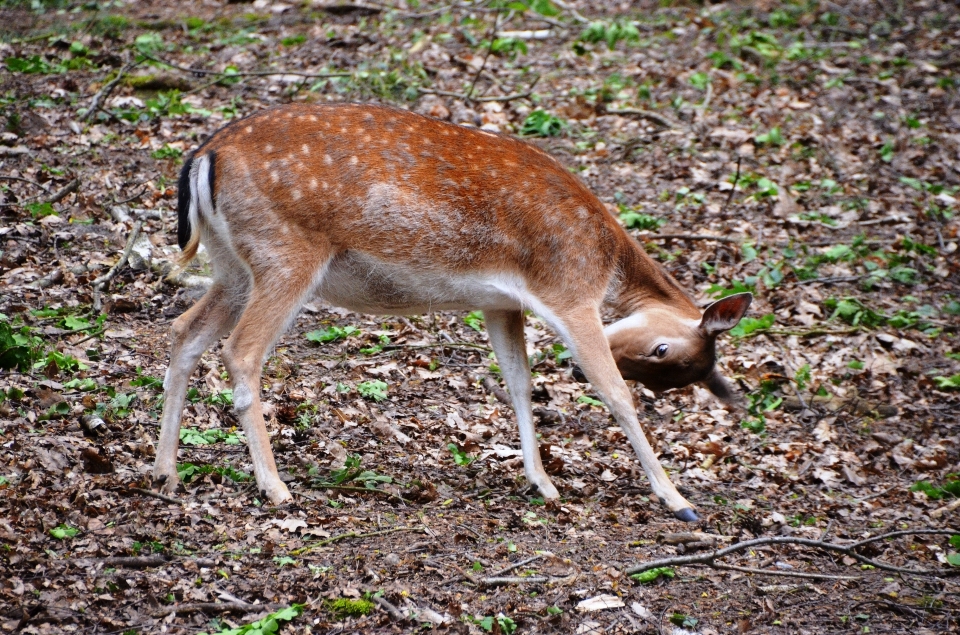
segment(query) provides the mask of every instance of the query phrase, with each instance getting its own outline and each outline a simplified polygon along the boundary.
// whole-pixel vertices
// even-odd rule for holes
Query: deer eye
[[[668,344],[659,344],[655,350],[655,354],[657,358],[663,358],[666,354],[669,348]]]

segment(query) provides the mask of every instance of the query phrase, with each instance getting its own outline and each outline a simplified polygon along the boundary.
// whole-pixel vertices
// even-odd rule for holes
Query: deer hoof
[[[699,518],[692,508],[683,508],[673,512],[676,518],[682,521],[687,522],[697,522]]]

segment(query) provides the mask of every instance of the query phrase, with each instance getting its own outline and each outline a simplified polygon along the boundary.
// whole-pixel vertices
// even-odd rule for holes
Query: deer
[[[306,303],[317,300],[363,314],[411,315],[440,310],[480,310],[516,415],[526,480],[549,502],[561,496],[542,465],[532,412],[530,371],[524,336],[525,310],[537,314],[562,341],[635,450],[653,493],[679,521],[698,521],[695,509],[675,488],[642,430],[627,379],[658,392],[700,382],[723,401],[735,400],[735,391],[716,368],[716,337],[737,325],[753,300],[749,292],[727,296],[700,310],[673,278],[653,260],[584,183],[547,152],[511,136],[454,124],[385,105],[341,104],[286,104],[261,111],[220,128],[186,159],[178,180],[178,238],[181,268],[193,260],[202,244],[210,256],[213,276],[207,293],[172,323],[170,361],[164,380],[164,405],[152,479],[154,488],[169,495],[180,487],[176,466],[181,418],[189,381],[203,353],[228,333],[220,354],[232,388],[234,412],[247,438],[259,493],[275,505],[293,499],[278,473],[260,401],[261,369],[270,351]],[[602,316],[606,307],[619,317],[605,328]]]

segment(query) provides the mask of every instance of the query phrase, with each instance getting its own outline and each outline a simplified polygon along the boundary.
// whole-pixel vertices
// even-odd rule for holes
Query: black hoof
[[[580,383],[587,383],[588,381],[585,375],[581,369],[578,365],[574,365],[572,369],[572,376],[574,380]]]
[[[152,485],[159,488],[162,485],[168,480],[168,476],[164,474],[159,476],[152,481]]]
[[[697,515],[692,508],[684,508],[674,512],[675,517],[680,520],[686,522],[697,522],[699,519]]]

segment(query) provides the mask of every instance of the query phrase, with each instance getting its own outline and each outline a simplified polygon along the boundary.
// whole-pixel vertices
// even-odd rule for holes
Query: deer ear
[[[737,325],[751,304],[753,297],[750,292],[731,295],[714,302],[705,309],[700,325],[701,329],[709,336],[715,336],[722,332],[728,331]]]

